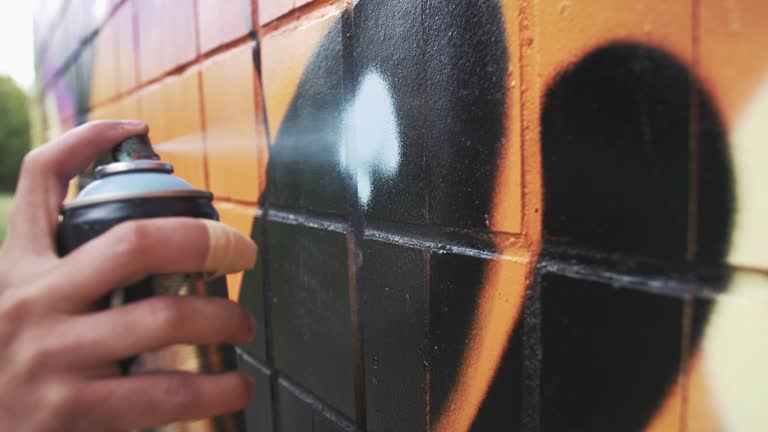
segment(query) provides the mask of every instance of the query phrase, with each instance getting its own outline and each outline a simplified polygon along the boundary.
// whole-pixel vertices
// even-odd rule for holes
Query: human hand
[[[254,382],[241,372],[205,375],[169,371],[121,377],[117,360],[177,343],[202,344],[228,343],[241,345],[254,337],[256,321],[238,304],[222,298],[157,296],[113,309],[93,310],[94,302],[112,290],[135,283],[150,274],[240,271],[255,264],[256,244],[222,224],[189,218],[162,218],[123,222],[60,259],[54,245],[59,212],[68,181],[106,150],[128,136],[147,133],[147,126],[139,122],[100,121],[86,124],[29,153],[23,163],[17,189],[15,206],[6,241],[0,249],[0,412],[0,431],[119,431],[163,425],[175,421],[203,418],[243,409],[252,395]],[[223,244],[236,250],[237,262],[216,263],[216,248]]]

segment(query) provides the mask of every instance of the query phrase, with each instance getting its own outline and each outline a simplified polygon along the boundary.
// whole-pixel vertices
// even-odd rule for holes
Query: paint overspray
[[[397,118],[391,90],[381,74],[374,70],[370,70],[365,75],[352,101],[344,110],[342,120],[342,141],[348,145],[339,146],[339,160],[341,165],[355,180],[359,200],[362,207],[367,207],[372,194],[373,177],[377,175],[389,178],[394,178],[400,162],[400,143]]]

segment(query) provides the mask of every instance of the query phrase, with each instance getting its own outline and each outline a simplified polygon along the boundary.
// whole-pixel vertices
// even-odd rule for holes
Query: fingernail
[[[123,120],[121,122],[124,127],[132,129],[138,129],[146,127],[146,125],[144,122],[135,120]]]

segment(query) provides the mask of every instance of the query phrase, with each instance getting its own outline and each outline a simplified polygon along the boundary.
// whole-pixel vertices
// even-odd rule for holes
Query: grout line
[[[276,384],[307,404],[311,407],[314,412],[324,416],[346,431],[355,432],[361,431],[351,419],[330,404],[324,401],[310,390],[297,383],[277,369],[273,368],[252,356],[240,347],[236,347],[236,352],[240,358],[251,366],[263,373],[275,379]],[[277,417],[272,419],[277,422]]]
[[[422,130],[422,162],[421,166],[424,183],[424,223],[429,226],[431,220],[430,207],[430,189],[428,180],[430,169],[428,161],[429,149],[428,116],[428,99],[427,66],[428,53],[427,46],[427,27],[426,20],[428,5],[428,0],[420,0],[420,48],[421,52],[420,101],[420,126]],[[431,309],[431,258],[432,250],[424,248],[422,253],[425,270],[424,282],[425,296],[425,310],[424,325],[425,337],[422,352],[425,376],[425,386],[424,390],[425,396],[425,429],[428,431],[432,430],[432,407],[431,403],[432,365]]]
[[[254,368],[258,370],[265,375],[270,376],[275,372],[274,370],[265,364],[251,356],[251,355],[242,348],[236,345],[235,350],[238,356],[247,363]]]
[[[200,131],[203,147],[203,176],[205,189],[210,191],[211,189],[209,162],[208,158],[209,156],[208,145],[209,147],[207,128],[207,122],[205,114],[204,92],[202,78],[202,73],[197,73],[197,81],[199,97],[198,105],[200,120],[200,125],[201,129]]]
[[[47,53],[50,48],[50,44],[53,36],[63,24],[66,20],[64,18],[69,7],[73,0],[69,0],[61,3],[63,3],[56,12],[55,16],[51,17],[51,24],[40,38],[40,44],[41,48],[40,54],[41,56]]]
[[[519,130],[511,132],[516,135],[511,140],[519,139],[520,165],[519,181],[520,187],[519,197],[521,206],[520,231],[525,234],[528,230],[530,215],[529,206],[532,194],[528,189],[526,163],[528,159],[526,126],[529,121],[526,108],[529,97],[524,85],[528,78],[526,67],[528,67],[528,60],[521,45],[528,32],[527,23],[528,5],[521,1],[518,5],[517,12],[517,42],[510,51],[510,61],[517,61],[517,68],[512,73],[512,79],[516,81],[515,86],[511,91],[516,92],[517,96],[513,95],[513,101],[516,97],[517,105],[506,108],[517,118],[514,122]],[[536,216],[541,219],[543,214],[539,211]],[[536,85],[536,91],[540,90]],[[510,144],[514,144],[513,140]]]
[[[280,31],[289,27],[294,24],[301,23],[305,18],[325,9],[335,7],[340,8],[345,6],[346,0],[315,0],[285,12],[281,15],[263,24],[255,23],[253,24],[260,29],[258,31],[262,38],[272,33]]]
[[[430,193],[428,156],[429,152],[428,146],[429,142],[428,125],[428,105],[427,62],[428,54],[427,45],[426,10],[428,7],[427,0],[421,0],[420,5],[420,25],[421,73],[421,78],[420,88],[421,92],[420,105],[420,126],[422,129],[422,169],[424,184],[424,218],[426,224],[430,224]]]
[[[733,265],[726,262],[714,265],[710,264],[703,264],[699,262],[673,261],[651,257],[641,256],[623,255],[619,253],[608,253],[573,245],[545,245],[539,255],[553,261],[567,261],[574,264],[578,263],[583,267],[596,264],[622,271],[629,269],[628,273],[641,273],[635,268],[646,268],[645,274],[649,273],[648,268],[665,274],[674,273],[679,277],[686,276],[700,276],[707,277],[732,272],[748,273],[763,277],[768,277],[768,269],[737,265]]]
[[[425,369],[425,428],[428,432],[432,430],[431,421],[431,375],[432,353],[431,348],[432,344],[431,323],[431,252],[427,250],[423,250],[423,260],[425,271],[424,279],[425,295],[424,325],[425,331],[425,337],[422,349],[423,362]]]
[[[112,79],[112,85],[116,92],[120,86],[122,73],[119,68],[120,64],[116,57],[119,53],[120,40],[117,32],[119,29],[118,24],[121,24],[118,20],[117,15],[124,2],[122,2],[112,10],[108,16],[99,27],[99,31],[112,20],[112,45],[111,50],[116,53],[113,57],[113,64],[109,65],[111,69]],[[93,62],[91,66],[91,78],[89,81],[89,87],[92,87],[94,79],[93,73],[98,60],[97,56],[99,55],[96,48],[96,42],[94,39],[93,46]],[[87,104],[89,108],[87,114],[89,120],[92,114],[91,102],[93,98],[93,92],[90,88]]]
[[[364,237],[365,219],[360,203],[357,183],[348,179],[345,189],[347,197],[351,207],[348,219],[349,229],[345,233],[347,249],[348,294],[352,337],[352,352],[353,382],[355,413],[355,421],[360,427],[365,428],[367,420],[364,344],[364,322],[360,310],[361,294],[359,269],[362,264],[362,254],[361,245]],[[356,80],[354,62],[354,12],[353,8],[348,8],[340,15],[341,33],[342,67],[342,96],[344,103],[348,103],[354,96]],[[342,139],[342,143],[348,156],[353,151],[351,142]]]
[[[268,364],[274,365],[274,340],[272,327],[272,293],[269,281],[269,276],[270,268],[269,264],[268,231],[266,227],[266,223],[259,224],[261,241],[260,250],[258,260],[262,267],[262,283],[263,289],[262,296],[262,300],[264,307],[264,318],[265,354]],[[276,431],[280,431],[280,415],[278,392],[277,376],[272,374],[269,381],[272,407],[273,426]],[[267,218],[269,214],[268,203],[263,215]]]
[[[359,275],[358,269],[361,261],[361,253],[355,233],[349,230],[346,235],[348,291],[348,295],[352,345],[352,367],[354,394],[355,416],[357,424],[364,428],[366,422],[365,375],[365,364],[363,350],[363,332],[360,308]]]
[[[41,90],[41,96],[45,94],[50,85],[58,80],[67,78],[63,75],[65,75],[69,68],[74,67],[75,62],[78,60],[82,53],[89,45],[93,43],[96,38],[101,33],[103,26],[115,16],[118,10],[127,0],[123,0],[113,6],[96,28],[78,40],[74,49],[68,53],[62,62],[56,66],[54,72],[42,83]],[[46,55],[47,47],[38,54],[41,60]],[[77,113],[76,111],[75,116],[86,113]],[[63,23],[63,16],[61,20]]]
[[[530,287],[526,292],[524,299],[522,314],[519,320],[522,328],[522,343],[523,355],[522,372],[523,382],[521,387],[522,399],[522,409],[521,430],[528,432],[537,432],[541,430],[541,376],[543,355],[541,322],[542,316],[541,306],[542,278],[542,272],[537,272],[532,281]]]
[[[591,281],[609,285],[615,288],[629,289],[652,294],[683,298],[688,297],[714,299],[723,294],[717,287],[708,287],[699,282],[678,275],[668,276],[649,276],[645,273],[633,273],[592,265],[588,266],[571,260],[562,260],[541,257],[536,270],[586,281]]]
[[[316,228],[345,233],[351,230],[351,223],[347,220],[340,216],[325,216],[321,217],[313,216],[304,213],[275,208],[270,208],[267,220],[293,225],[299,225],[312,228]]]
[[[57,12],[57,16],[52,18],[52,24],[46,29],[45,34],[41,36],[39,45],[41,49],[38,55],[42,58],[51,49],[50,42],[55,32],[66,22],[65,17],[68,9],[73,4],[74,0],[63,2],[64,4]],[[90,39],[94,36],[94,33],[98,33],[107,21],[112,18],[123,5],[130,0],[120,0],[110,7],[110,9],[105,15],[101,22],[97,23],[94,30],[82,37],[77,41],[77,45],[73,52],[76,51]]]
[[[261,240],[260,251],[260,258],[262,265],[262,284],[263,288],[262,299],[264,310],[265,355],[269,364],[274,364],[274,340],[272,328],[272,293],[269,281],[269,263],[268,232],[266,223],[262,222],[259,227]],[[261,65],[260,58],[261,42],[257,32],[252,30],[248,36],[251,47],[251,58],[253,65],[254,93],[258,91],[258,98],[254,95],[255,112],[257,117],[254,121],[259,122],[258,113],[261,113],[261,119],[265,136],[265,146],[264,153],[260,150],[257,154],[258,169],[261,169],[262,157],[268,157],[268,153],[271,146],[271,138],[269,132],[261,73]],[[274,431],[281,431],[280,416],[280,401],[278,395],[278,384],[276,375],[271,375],[269,380],[273,425]],[[257,218],[261,217],[265,220],[270,220],[270,206],[268,188],[269,184],[265,181],[268,175],[265,171],[264,179],[265,183],[259,202],[255,204],[262,209],[254,217],[254,225]],[[256,9],[257,5],[254,0],[251,11],[252,27],[257,28],[258,26]],[[264,169],[268,172],[268,160]],[[238,201],[231,198],[230,202],[239,203]],[[259,181],[263,180],[260,176]]]
[[[158,76],[142,82],[131,88],[123,92],[116,94],[91,108],[99,108],[105,105],[117,102],[124,98],[134,96],[145,89],[168,79],[179,77],[195,67],[199,67],[202,74],[202,65],[207,61],[220,55],[224,55],[252,42],[252,40],[249,35],[245,35],[228,43],[221,45],[191,59]],[[141,56],[137,54],[136,63],[138,64]],[[137,75],[139,80],[141,75]]]
[[[428,226],[408,223],[373,220],[367,220],[362,239],[371,239],[418,249],[431,250],[440,253],[455,253],[487,259],[518,259],[525,260],[527,258],[500,252],[496,245],[502,243],[513,245],[505,250],[519,251],[523,255],[530,252],[529,248],[523,243],[516,245],[523,238],[520,234],[467,230],[432,225]],[[676,281],[677,286],[693,286],[694,282],[690,281],[690,275],[729,272],[735,271],[768,277],[768,270],[726,264],[715,266],[696,263],[686,263],[682,266],[672,262],[672,270],[668,261],[645,257],[609,255],[576,246],[562,247],[551,247],[545,247],[541,254],[541,262],[554,268],[572,269],[569,274],[581,274],[585,268],[585,261],[599,261],[597,267],[603,266],[604,272],[619,275],[630,275],[646,282],[663,281]],[[317,213],[301,210],[272,207],[266,219],[277,222],[345,233],[352,229],[351,224],[342,216]],[[642,272],[624,270],[633,265],[640,265],[659,270],[664,270],[665,274],[673,271],[675,275],[662,278],[654,277],[646,278]]]
[[[140,43],[138,10],[138,6],[133,2],[136,0],[125,0],[126,2],[131,1],[131,17],[132,41],[134,60],[134,77],[137,84],[140,80],[141,72]],[[135,102],[138,118],[144,118],[145,113],[142,112],[142,105],[137,97]],[[128,89],[125,93],[125,97],[135,97],[135,94],[131,93],[132,89]]]
[[[684,297],[682,304],[682,316],[681,347],[678,378],[681,387],[679,428],[681,432],[686,432],[687,428],[687,409],[688,399],[689,369],[687,366],[692,359],[693,355],[692,349],[693,327],[694,300],[692,296],[688,295]]]
[[[691,20],[692,24],[691,39],[691,47],[693,74],[689,75],[690,108],[689,141],[689,181],[687,247],[686,256],[689,261],[695,261],[698,255],[698,248],[700,189],[700,138],[699,131],[700,125],[699,96],[699,90],[694,77],[699,67],[699,40],[700,36],[699,19],[699,0],[693,0],[691,4]],[[687,365],[692,356],[693,300],[692,296],[686,296],[683,305],[681,344],[681,357],[679,371],[681,390],[679,428],[680,432],[686,432],[688,428],[687,413],[689,377],[689,369]]]
[[[203,147],[203,179],[206,190],[211,190],[211,185],[209,172],[208,149],[208,140],[207,125],[205,111],[205,98],[203,82],[203,76],[202,71],[197,71],[198,98],[198,105],[200,121],[200,131]],[[193,6],[194,12],[195,50],[199,58],[200,48],[199,10],[199,0],[195,0]]]
[[[694,261],[698,254],[698,229],[699,183],[700,168],[699,135],[700,122],[699,115],[699,92],[693,75],[689,75],[689,102],[690,106],[689,131],[689,141],[688,145],[689,155],[688,188],[688,215],[687,246],[686,255],[688,260]],[[694,36],[693,60],[694,66],[694,70],[696,70],[696,36]],[[694,34],[697,32],[695,24],[694,26]],[[694,10],[696,4],[694,0]]]
[[[469,256],[486,259],[503,258],[513,258],[502,255],[497,252],[489,245],[488,249],[482,249],[478,247],[446,242],[444,239],[435,238],[424,236],[405,236],[398,232],[378,230],[374,228],[367,228],[365,234],[365,238],[408,247],[432,251],[439,253],[450,253]]]
[[[251,366],[257,369],[262,373],[266,375],[269,383],[270,400],[273,432],[278,432],[281,430],[280,419],[280,411],[279,407],[280,403],[278,395],[278,372],[269,365],[273,364],[270,351],[271,348],[268,343],[267,350],[267,364],[253,357],[243,349],[239,347],[235,348],[239,358],[246,362]],[[265,319],[265,331],[268,341],[270,334],[266,325]]]
[[[465,232],[453,229],[446,229],[438,227],[414,226],[393,223],[381,225],[375,222],[369,224],[364,228],[363,239],[372,239],[419,249],[435,250],[439,253],[455,253],[483,258],[524,259],[517,257],[499,254],[490,239],[494,234]],[[339,216],[319,216],[304,213],[271,208],[268,220],[289,224],[346,233],[353,229],[352,224]],[[454,242],[446,242],[445,237],[454,237]],[[508,234],[499,234],[498,237],[509,238]]]
[[[141,82],[141,71],[140,64],[141,60],[138,18],[134,12],[134,44],[136,51],[135,55],[136,73],[138,84],[122,92],[116,94],[90,107],[91,110],[100,108],[107,105],[118,102],[122,99],[135,96],[143,90],[165,80],[178,77],[196,67],[202,67],[203,63],[220,55],[224,55],[252,42],[251,36],[247,34],[197,55],[193,58],[157,76]],[[64,75],[67,71],[79,58],[82,52],[97,36],[98,30],[88,41],[72,52],[57,70],[43,85],[43,96],[50,85],[60,79],[64,79]]]
[[[360,430],[354,422],[334,407],[318,398],[314,393],[291,380],[287,377],[277,372],[278,382],[281,387],[289,391],[295,396],[311,407],[315,413],[321,414],[325,417],[333,422],[343,430],[350,432],[356,432]]]
[[[685,290],[673,290],[672,295],[691,291],[695,284],[689,278],[700,273],[707,274],[737,271],[768,277],[768,270],[726,264],[715,266],[696,263],[686,263],[682,266],[677,263],[645,257],[610,255],[576,246],[550,246],[541,251],[541,262],[555,270],[560,269],[567,274],[584,274],[593,267],[601,268],[605,274],[621,275],[622,280],[638,280],[656,285],[661,281],[675,281],[677,287],[689,287]],[[437,226],[429,226],[399,222],[367,220],[362,239],[371,239],[412,248],[430,250],[440,253],[454,253],[486,259],[505,259],[526,261],[530,248],[522,242],[524,238],[519,234],[468,230]],[[323,214],[299,210],[272,207],[265,219],[277,222],[345,233],[353,228],[343,216]],[[644,273],[626,269],[640,265],[663,271],[665,275],[672,271],[675,275],[662,277],[649,277]],[[504,253],[498,250],[520,251],[520,255]],[[498,248],[497,244],[512,244],[510,247]],[[716,294],[718,290],[712,290],[712,294]],[[652,293],[659,289],[650,289]]]

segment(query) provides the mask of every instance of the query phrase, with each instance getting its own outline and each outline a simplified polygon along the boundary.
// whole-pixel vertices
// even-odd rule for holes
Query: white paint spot
[[[764,407],[764,402],[768,396],[768,376],[765,372],[765,366],[768,361],[768,340],[765,336],[768,332],[768,283],[765,276],[746,273],[737,273],[732,276],[728,292],[719,297],[710,317],[704,343],[705,372],[713,400],[717,406],[724,430],[731,431],[768,431],[768,411]]]
[[[763,406],[768,394],[768,376],[765,372],[765,366],[768,362],[768,291],[768,277],[747,273],[737,273],[731,277],[728,293],[719,297],[709,319],[703,347],[707,379],[725,431],[768,431],[768,411]],[[733,231],[727,260],[732,265],[765,269],[768,264],[766,249],[768,242],[768,195],[764,192],[768,180],[768,101],[768,80],[754,94],[752,101],[742,113],[730,133],[730,149],[735,182],[735,206]]]
[[[389,87],[378,71],[372,70],[366,73],[353,99],[343,112],[342,123],[343,144],[339,149],[339,158],[341,165],[356,181],[360,203],[366,208],[371,197],[374,177],[391,179],[396,173],[400,160],[400,144],[396,112]]]
[[[730,138],[733,169],[735,179],[736,201],[732,238],[728,261],[732,264],[750,267],[765,268],[768,263],[768,254],[766,250],[768,238],[768,196],[765,192],[765,187],[768,183],[768,119],[768,80],[756,92],[752,101],[736,123]]]

